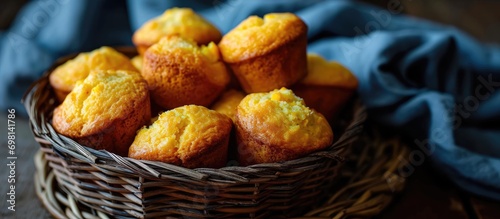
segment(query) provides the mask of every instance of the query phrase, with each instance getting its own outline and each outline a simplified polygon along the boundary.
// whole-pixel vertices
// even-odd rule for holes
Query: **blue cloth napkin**
[[[431,160],[435,168],[445,174],[461,188],[476,194],[500,200],[500,87],[500,46],[482,44],[455,28],[401,15],[402,7],[397,1],[385,8],[379,8],[352,1],[255,0],[175,1],[138,0],[120,1],[82,1],[46,0],[30,2],[18,15],[10,29],[0,33],[0,74],[2,78],[0,89],[0,107],[24,110],[19,102],[25,90],[57,57],[73,52],[88,51],[103,45],[131,45],[131,34],[147,20],[160,14],[166,9],[172,7],[191,7],[214,24],[224,33],[230,30],[249,15],[263,15],[270,12],[294,12],[306,22],[309,28],[309,51],[317,53],[331,60],[337,60],[349,68],[358,77],[360,84],[358,92],[369,111],[369,116],[380,124],[391,127],[412,138],[416,147],[406,159],[410,165],[400,172],[405,176],[410,176],[412,172],[407,170],[421,165],[424,160]]]

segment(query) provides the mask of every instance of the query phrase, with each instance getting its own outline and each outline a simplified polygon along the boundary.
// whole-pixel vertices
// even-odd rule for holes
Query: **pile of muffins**
[[[332,144],[334,137],[331,126],[339,112],[357,88],[357,80],[345,67],[335,62],[329,62],[317,55],[307,53],[307,25],[297,16],[291,13],[271,13],[263,17],[251,16],[223,36],[216,27],[189,8],[173,8],[147,22],[135,32],[132,39],[138,51],[138,56],[130,58],[109,47],[103,47],[87,53],[82,53],[58,67],[51,73],[49,79],[58,99],[61,103],[53,112],[52,124],[57,132],[91,148],[100,149],[137,159],[165,162],[189,168],[209,167],[216,168],[226,166],[228,159],[237,159],[241,165],[287,161],[305,156],[313,152],[323,150]]]

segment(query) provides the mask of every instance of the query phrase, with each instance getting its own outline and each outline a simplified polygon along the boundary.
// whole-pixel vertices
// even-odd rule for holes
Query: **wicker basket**
[[[48,81],[49,74],[55,67],[74,57],[70,56],[59,60],[29,89],[23,100],[29,115],[35,139],[40,145],[61,189],[89,208],[115,217],[132,218],[180,217],[199,218],[286,218],[300,215],[318,203],[333,184],[338,175],[348,148],[360,135],[365,117],[365,110],[361,107],[352,107],[345,116],[349,120],[338,124],[346,124],[335,128],[337,139],[334,144],[327,149],[302,158],[285,162],[260,164],[245,167],[237,166],[229,166],[218,169],[205,168],[189,169],[160,162],[145,161],[122,157],[106,151],[98,151],[81,145],[70,139],[55,132],[50,123],[53,110],[58,104],[53,91]],[[117,48],[117,50],[131,57],[135,55],[135,50],[130,48]]]
[[[347,161],[341,171],[337,182],[331,191],[327,191],[329,197],[319,206],[314,206],[314,209],[295,219],[322,219],[369,218],[377,215],[389,205],[394,197],[403,189],[406,183],[405,177],[401,175],[400,169],[405,168],[406,159],[400,159],[409,156],[409,148],[397,138],[381,138],[379,134],[365,132],[363,137],[351,149]],[[49,165],[47,152],[48,148],[41,148],[34,158],[36,169],[34,181],[37,195],[45,207],[55,218],[64,219],[68,218],[83,219],[108,219],[114,216],[90,208],[79,202],[73,195],[62,190],[55,179],[54,171]],[[62,159],[58,157],[51,157],[57,159]]]

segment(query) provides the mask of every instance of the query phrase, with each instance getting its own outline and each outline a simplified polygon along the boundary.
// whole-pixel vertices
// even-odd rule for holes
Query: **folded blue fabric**
[[[457,29],[400,15],[402,7],[397,0],[386,8],[378,8],[357,2],[343,1],[258,0],[254,1],[235,0],[195,1],[182,1],[130,0],[125,3],[106,1],[77,1],[47,0],[30,3],[22,10],[10,29],[0,34],[0,74],[3,79],[0,83],[1,109],[12,107],[22,111],[19,101],[23,92],[57,57],[71,52],[86,51],[105,45],[130,45],[131,33],[147,20],[162,13],[165,9],[176,6],[191,7],[218,26],[222,32],[226,32],[250,15],[263,15],[270,12],[295,12],[308,24],[309,51],[317,53],[331,60],[337,60],[353,71],[359,79],[360,85],[358,92],[372,119],[383,125],[397,129],[403,134],[412,138],[417,148],[406,158],[414,168],[427,159],[431,160],[436,168],[462,188],[476,194],[500,200],[500,112],[500,46],[481,44]],[[401,170],[403,175],[409,176],[412,172]]]

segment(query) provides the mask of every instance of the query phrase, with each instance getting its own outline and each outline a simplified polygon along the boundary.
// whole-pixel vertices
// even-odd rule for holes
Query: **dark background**
[[[500,43],[500,0],[364,0],[364,2],[368,2],[387,9],[388,4],[396,4],[400,1],[404,13],[415,17],[422,18],[457,27],[472,35],[479,40],[490,43]]]

